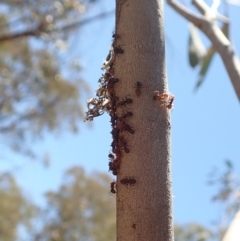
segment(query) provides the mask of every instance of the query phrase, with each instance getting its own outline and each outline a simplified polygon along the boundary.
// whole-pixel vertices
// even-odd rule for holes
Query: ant
[[[118,127],[120,131],[126,131],[130,133],[130,134],[134,134],[135,133],[133,129],[132,129],[130,125],[127,124],[123,121],[121,121],[117,123]]]
[[[104,84],[103,83],[105,82],[105,78],[104,77],[100,77],[98,81],[98,83]]]
[[[119,119],[122,120],[128,117],[134,116],[133,115],[133,113],[129,111],[129,112],[124,113]]]
[[[114,139],[116,139],[118,137],[119,131],[117,128],[113,128],[113,131],[112,129],[111,133]]]
[[[109,82],[115,83],[119,81],[119,79],[117,78],[113,78],[112,76],[109,80]]]
[[[167,106],[166,106],[169,110],[172,109],[174,98],[174,97],[172,94],[169,98],[169,102]]]
[[[118,152],[117,151],[117,145],[116,140],[113,140],[111,144],[113,154],[114,153]]]
[[[161,106],[163,106],[167,108],[167,109],[171,109],[173,105],[174,97],[171,93],[162,93],[161,95],[159,91],[154,91],[155,95],[153,97],[154,100],[159,100],[161,102]]]
[[[116,78],[111,77],[108,81],[107,86],[107,90],[108,88],[109,92],[113,92],[115,83],[117,83],[119,80],[120,79]]]
[[[125,105],[133,103],[133,100],[130,98],[126,97],[125,99],[121,99],[123,100],[119,102],[118,105],[119,106],[127,106]]]
[[[109,159],[113,161],[115,157],[112,153],[109,153],[108,158],[109,156]]]
[[[116,32],[113,32],[112,37],[113,38],[115,39],[120,38],[120,35],[115,33]]]
[[[109,170],[110,172],[111,170],[113,175],[117,175],[117,169],[119,169],[120,162],[119,164],[120,161],[116,159],[112,160],[114,161],[110,161],[108,165],[109,165]]]
[[[129,153],[130,152],[127,146],[127,142],[123,136],[119,136],[119,140],[120,142],[123,146],[123,148],[126,153]]]
[[[115,48],[114,46],[114,53],[117,54],[123,54],[124,52],[124,51],[120,46],[116,46]]]
[[[130,133],[130,134],[134,134],[135,132],[134,131],[129,125],[125,124],[124,126],[124,130]]]
[[[111,161],[108,163],[109,169],[109,171],[113,171],[114,170],[114,166],[113,161]]]
[[[114,91],[108,93],[111,95],[109,96],[111,103],[111,110],[113,113],[111,114],[116,116],[116,112],[115,114],[116,110],[116,106],[117,108],[116,103],[117,102],[119,98],[115,95]],[[116,118],[117,120],[117,117]]]
[[[109,73],[107,71],[103,76],[104,79],[108,79],[113,76]]]
[[[133,178],[127,177],[122,179],[121,178],[120,183],[127,186],[128,185],[134,185],[136,182],[137,181]]]
[[[115,190],[116,183],[114,180],[112,183],[111,181],[110,188],[110,192],[114,194],[116,194],[116,188]]]
[[[139,96],[140,98],[141,92],[142,94],[141,88],[142,90],[143,84],[139,81],[137,81],[135,85],[135,92],[138,98]]]
[[[113,127],[116,120],[117,119],[115,114],[114,113],[110,113],[110,117],[111,119],[110,121],[112,124]]]

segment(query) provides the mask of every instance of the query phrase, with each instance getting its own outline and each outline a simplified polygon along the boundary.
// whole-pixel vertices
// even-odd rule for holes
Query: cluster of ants
[[[122,179],[121,178],[120,183],[127,186],[129,185],[133,185],[137,182],[136,181],[135,179],[130,177],[127,177]],[[114,194],[116,193],[116,183],[114,180],[112,183],[111,181],[110,188],[110,192]]]
[[[165,107],[170,110],[170,108],[171,110],[173,106],[174,96],[170,93],[162,93],[161,95],[159,91],[154,91],[154,94],[153,99],[156,100],[160,101],[160,105],[164,107]]]
[[[99,80],[99,87],[96,92],[96,98],[92,98],[87,102],[88,108],[85,119],[90,121],[106,112],[110,115],[111,121],[112,131],[111,131],[113,142],[112,140],[111,146],[112,150],[108,156],[109,158],[109,169],[113,174],[117,176],[120,165],[121,159],[123,155],[123,152],[128,153],[130,152],[127,142],[125,138],[122,134],[122,132],[127,132],[133,135],[135,132],[131,126],[127,124],[126,119],[132,117],[133,115],[132,111],[127,110],[127,106],[132,104],[133,100],[128,97],[121,99],[116,96],[114,88],[116,84],[120,82],[120,80],[114,76],[114,67],[115,59],[116,55],[123,54],[124,50],[120,46],[116,46],[116,39],[121,36],[114,34],[113,37],[114,39],[107,57],[103,64],[102,69],[106,71]],[[137,82],[136,87],[136,95],[140,97],[142,84],[139,82]],[[116,193],[115,187],[116,183],[112,181],[111,186],[111,192]],[[123,109],[121,116],[117,116],[117,109],[119,108]],[[128,182],[128,178],[124,181],[120,183],[127,185]],[[132,185],[133,181],[129,179],[129,184]]]
[[[105,72],[98,81],[99,85],[99,87],[96,92],[96,98],[91,98],[87,103],[88,110],[86,113],[85,121],[91,121],[96,117],[101,116],[104,112],[108,112],[112,117],[111,113],[115,111],[114,107],[118,98],[114,95],[114,86],[118,81],[119,83],[119,79],[114,77],[114,61],[116,54],[120,54],[124,53],[124,52],[120,46],[113,47],[113,43],[108,54],[108,55],[102,66],[101,70],[105,70]]]
[[[114,175],[118,174],[123,153],[129,153],[130,151],[128,146],[127,141],[122,133],[126,132],[132,135],[136,132],[133,129],[126,121],[133,116],[133,113],[126,108],[133,103],[133,99],[128,96],[122,99],[116,96],[114,86],[120,82],[120,80],[114,76],[114,69],[115,59],[116,55],[123,54],[124,50],[119,46],[116,45],[116,39],[121,37],[118,35],[113,33],[113,42],[110,49],[109,53],[101,69],[106,71],[99,80],[99,87],[96,92],[96,98],[92,98],[87,102],[88,110],[86,114],[85,120],[92,121],[94,118],[99,116],[106,112],[111,116],[111,120],[112,131],[111,131],[113,142],[112,140],[111,146],[112,150],[108,156],[109,158],[109,169]],[[166,107],[167,109],[171,109],[173,104],[174,96],[166,93],[160,94],[159,91],[155,91],[153,99],[155,100],[159,100],[162,106]],[[135,85],[135,93],[138,98],[141,96],[142,92],[143,84],[138,80]],[[120,180],[120,183],[124,185],[132,185],[136,183],[136,180],[133,178],[127,177]],[[114,194],[116,193],[116,183],[114,180],[110,185],[110,192]],[[117,114],[117,109],[121,108],[121,114],[119,117]]]

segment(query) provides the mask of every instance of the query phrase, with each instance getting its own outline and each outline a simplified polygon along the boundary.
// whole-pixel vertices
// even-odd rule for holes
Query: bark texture
[[[163,20],[163,2],[156,0],[147,1],[145,0],[117,0],[116,17],[116,29],[115,40],[113,45],[115,49],[114,72],[114,77],[119,79],[119,82],[115,84],[115,92],[118,100],[123,101],[127,98],[133,101],[123,105],[119,105],[117,109],[117,114],[118,118],[124,117],[124,127],[120,123],[119,130],[119,135],[120,141],[123,145],[123,151],[117,177],[117,241],[124,241],[136,240],[141,241],[173,241],[172,199],[171,186],[170,141],[170,120],[169,109],[161,105],[160,101],[153,99],[156,89],[160,93],[168,93],[168,90],[165,67],[165,54]],[[133,116],[123,115],[131,111]],[[119,49],[123,49],[123,53],[116,53]],[[132,131],[126,130],[130,127]]]

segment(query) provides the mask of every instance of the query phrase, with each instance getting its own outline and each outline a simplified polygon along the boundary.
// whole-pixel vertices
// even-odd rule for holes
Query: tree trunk
[[[116,107],[116,123],[115,138],[120,150],[116,151],[119,160],[117,174],[117,241],[131,240],[146,241],[173,241],[172,199],[171,186],[170,143],[170,119],[169,110],[172,105],[173,98],[168,98],[168,89],[165,68],[165,53],[163,23],[163,2],[156,0],[149,1],[145,0],[116,0],[117,4],[116,13],[116,31],[113,46],[115,54],[113,75],[120,80],[114,85],[115,98],[117,102]]]
[[[222,240],[223,241],[239,241],[240,239],[240,234],[239,230],[240,224],[240,211],[238,211],[230,225],[225,234]]]

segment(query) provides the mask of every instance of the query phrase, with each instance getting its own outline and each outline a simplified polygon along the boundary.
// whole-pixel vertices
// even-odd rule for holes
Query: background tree
[[[240,192],[239,185],[240,187],[239,178],[234,167],[233,162],[229,160],[225,160],[224,165],[224,169],[219,171],[219,167],[215,167],[212,171],[209,176],[208,185],[215,185],[218,189],[214,195],[213,194],[212,201],[215,203],[219,203],[222,208],[221,218],[214,223],[216,223],[215,236],[218,240],[222,240],[222,239],[228,228],[229,224],[232,220],[235,214],[239,211],[240,207]]]
[[[55,241],[62,240],[66,241],[83,240],[110,241],[115,240],[116,228],[116,201],[115,196],[110,195],[110,183],[112,180],[110,176],[106,174],[98,172],[87,174],[82,167],[73,167],[67,170],[62,179],[62,183],[56,191],[50,191],[46,193],[45,197],[47,205],[43,208],[38,207],[30,202],[11,175],[7,174],[1,176],[0,185],[0,207],[1,220],[0,224],[1,238],[7,241],[31,239],[37,241]],[[179,224],[175,224],[174,229],[176,241],[206,241],[221,240],[222,236],[227,228],[228,222],[239,206],[239,197],[237,193],[239,185],[238,180],[235,178],[234,169],[227,161],[224,173],[216,170],[211,175],[210,184],[219,185],[219,189],[213,197],[213,201],[221,201],[225,210],[219,223],[219,220],[215,228],[204,226],[198,223]],[[25,232],[23,236],[23,229]]]
[[[44,131],[56,131],[64,128],[76,132],[79,126],[78,121],[83,118],[83,109],[81,103],[81,98],[89,89],[87,83],[81,78],[81,71],[80,56],[75,56],[64,53],[73,37],[69,34],[73,29],[76,35],[79,26],[90,21],[107,16],[107,14],[102,14],[88,19],[82,20],[83,14],[97,1],[93,0],[79,1],[74,0],[66,1],[57,1],[53,0],[49,1],[42,0],[38,1],[2,1],[0,5],[0,91],[0,130],[2,142],[10,146],[14,151],[21,151],[31,155],[30,150],[22,143],[30,137],[34,139],[41,137]]]
[[[213,235],[211,231],[205,227],[199,224],[193,223],[189,223],[191,224],[183,225],[175,224],[174,229],[175,241],[205,241],[212,240]]]
[[[14,178],[11,174],[5,174],[0,176],[0,239],[6,241],[10,241],[17,240],[19,234],[18,230],[21,228],[22,232],[23,230],[28,231],[32,229],[32,220],[36,213],[36,208],[24,195],[21,189],[16,182]]]
[[[67,170],[63,178],[63,182],[57,191],[51,191],[46,194],[46,198],[48,204],[40,219],[43,224],[42,229],[38,231],[34,238],[31,237],[32,240],[47,241],[79,241],[83,240],[100,241],[110,241],[115,240],[116,227],[115,222],[116,218],[115,205],[115,197],[109,194],[110,190],[110,184],[111,180],[109,176],[103,173],[94,173],[87,175],[81,167],[72,167],[71,169]]]
[[[240,101],[240,64],[239,60],[231,43],[229,39],[228,31],[229,19],[218,12],[218,8],[220,4],[220,1],[213,1],[211,8],[202,0],[193,0],[192,4],[197,8],[201,15],[197,15],[192,11],[179,2],[174,0],[168,0],[168,4],[176,11],[188,21],[193,24],[190,30],[189,53],[191,66],[194,67],[199,64],[200,66],[200,70],[199,74],[200,78],[197,83],[197,86],[200,86],[211,62],[213,56],[215,51],[219,53],[221,57],[234,89],[237,96]],[[203,45],[197,35],[193,33],[194,28],[193,25],[199,29],[207,36],[210,41],[212,45],[207,51],[203,49]],[[219,28],[218,21],[222,22],[222,28]]]
[[[179,2],[174,0],[168,0],[168,4],[178,13],[190,23],[189,52],[189,60],[191,67],[195,67],[199,64],[199,78],[196,85],[197,89],[202,84],[213,57],[215,53],[219,53],[227,72],[239,101],[240,99],[240,62],[233,45],[231,42],[229,37],[230,19],[218,12],[221,1],[213,1],[212,6],[211,7],[202,0],[193,0],[192,3],[201,14],[197,14]],[[239,202],[238,198],[239,194],[238,181],[232,181],[233,177],[232,164],[230,161],[226,161],[226,172],[216,180],[209,182],[212,183],[220,183],[221,187],[217,194],[213,197],[213,201],[221,202],[225,204],[225,215],[223,215],[219,228],[217,232],[218,239],[222,239],[224,233],[225,233],[227,225],[226,225],[233,216],[239,209]],[[197,29],[206,35],[210,41],[211,46],[206,50],[202,41],[197,32]],[[233,1],[229,1],[228,4],[237,4]]]

